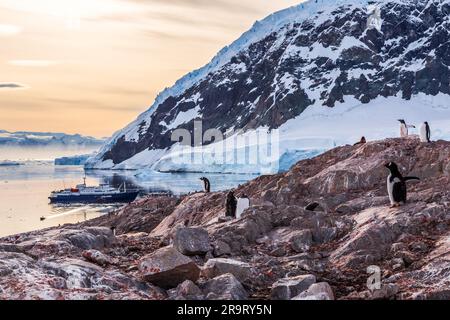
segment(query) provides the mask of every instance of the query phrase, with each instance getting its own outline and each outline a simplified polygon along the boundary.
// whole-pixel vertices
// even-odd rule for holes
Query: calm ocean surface
[[[82,183],[85,172],[81,166],[55,166],[50,162],[39,162],[35,161],[19,166],[0,166],[0,237],[64,224],[80,222],[100,216],[120,207],[122,205],[85,205],[65,206],[49,204],[48,197],[52,191],[71,187]],[[212,182],[213,191],[223,190],[235,187],[255,178],[255,175],[192,174],[182,173],[171,174],[155,172],[137,176],[135,171],[120,172],[106,171],[86,171],[87,185],[97,185],[101,183],[107,183],[118,188],[125,181],[128,187],[135,187],[147,192],[170,192],[176,194],[182,194],[202,190],[202,184],[199,178],[206,175]],[[45,217],[47,219],[41,222],[41,217]]]

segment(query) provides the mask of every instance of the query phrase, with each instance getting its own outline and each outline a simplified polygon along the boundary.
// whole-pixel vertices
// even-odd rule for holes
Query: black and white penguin
[[[240,198],[237,199],[237,211],[236,215],[237,219],[240,219],[242,215],[250,206],[250,200],[247,195],[243,194]]]
[[[400,137],[402,137],[403,138],[408,136],[409,134],[409,128],[415,128],[415,126],[411,125],[407,125],[405,121],[406,120],[401,119],[397,120],[400,122]]]
[[[237,200],[235,196],[233,191],[230,191],[227,195],[225,206],[226,208],[226,217],[236,218],[237,206]]]
[[[367,143],[367,141],[365,137],[363,136],[360,141],[354,144],[354,146],[357,146],[362,145]]]
[[[410,180],[421,180],[416,177],[403,177],[398,168],[397,164],[393,162],[388,163],[384,166],[389,169],[390,173],[387,179],[387,186],[391,207],[398,207],[406,203],[407,199],[407,189],[406,182]]]
[[[428,143],[432,142],[431,141],[431,130],[428,122],[425,122],[421,125],[420,130],[420,138],[421,142]]]
[[[210,179],[208,179],[204,177],[200,178],[201,182],[202,180],[204,184],[204,192],[206,193],[210,193],[211,191],[211,184],[209,180]]]

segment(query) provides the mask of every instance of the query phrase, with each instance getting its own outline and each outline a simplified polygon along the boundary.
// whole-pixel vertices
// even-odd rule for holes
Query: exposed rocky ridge
[[[245,193],[250,196],[252,205],[239,220],[219,222],[224,213],[225,193],[195,194],[180,199],[164,198],[149,199],[134,203],[116,215],[103,217],[88,223],[106,226],[121,226],[116,238],[108,227],[89,227],[85,224],[68,226],[0,239],[0,297],[7,299],[19,298],[30,299],[227,299],[264,298],[304,300],[344,299],[449,299],[450,280],[450,142],[440,141],[427,144],[420,143],[417,137],[372,142],[359,146],[346,146],[334,149],[316,158],[300,162],[286,174],[261,177],[237,188],[236,194]],[[389,161],[396,161],[404,174],[420,176],[421,182],[409,183],[409,203],[399,208],[390,208],[386,188],[387,170],[382,166]],[[200,256],[183,256],[172,239],[192,236],[188,253],[204,252],[207,245],[204,230],[209,234],[210,251]],[[379,266],[383,284],[379,290],[371,291],[367,289],[368,266]],[[143,223],[154,212],[159,223]],[[314,211],[306,210],[307,204],[318,203]],[[161,289],[151,284],[150,279],[156,279]],[[178,232],[188,226],[189,232]],[[157,202],[167,210],[158,209]]]
[[[245,131],[263,127],[279,128],[289,120],[298,117],[309,107],[326,106],[332,108],[337,104],[352,100],[365,105],[381,97],[401,97],[404,102],[421,93],[431,98],[443,93],[448,102],[450,71],[450,61],[449,24],[450,2],[440,0],[427,0],[367,1],[363,0],[331,1],[314,0],[275,14],[258,24],[221,55],[199,72],[190,74],[158,98],[154,105],[135,122],[115,135],[105,146],[98,156],[90,160],[88,167],[125,169],[138,166],[137,161],[126,161],[142,152],[155,151],[145,156],[146,165],[153,165],[175,144],[170,140],[174,129],[186,129],[193,134],[195,119],[203,119],[203,133],[209,129],[218,129],[225,133],[232,129]],[[138,158],[142,164],[143,154]],[[325,114],[332,111],[325,109]]]

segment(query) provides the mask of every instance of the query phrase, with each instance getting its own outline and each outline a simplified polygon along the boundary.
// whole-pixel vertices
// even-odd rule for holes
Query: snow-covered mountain
[[[208,65],[183,77],[172,87],[163,91],[149,109],[124,129],[117,132],[87,164],[87,168],[120,169],[134,169],[151,167],[161,171],[260,172],[258,166],[219,164],[210,158],[197,165],[185,164],[175,160],[180,154],[191,152],[198,154],[213,153],[215,142],[206,147],[184,148],[170,139],[174,129],[194,130],[194,120],[203,120],[202,132],[216,128],[224,132],[241,131],[230,135],[227,141],[238,136],[247,136],[256,130],[279,130],[280,143],[277,157],[285,167],[306,155],[346,143],[354,143],[364,136],[370,140],[398,135],[398,119],[405,119],[415,125],[427,120],[431,124],[434,138],[450,138],[450,0],[312,0],[276,13],[257,23],[232,44],[221,51]],[[231,146],[227,150],[235,148],[239,154],[239,147]]]
[[[78,134],[72,135],[61,133],[26,132],[9,132],[4,130],[0,130],[0,147],[72,147],[86,148],[89,147],[99,147],[106,141],[87,136],[83,136]]]

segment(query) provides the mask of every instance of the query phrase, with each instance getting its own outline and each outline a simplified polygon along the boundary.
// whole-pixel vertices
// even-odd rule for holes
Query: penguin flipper
[[[406,177],[405,176],[404,181],[416,180],[420,181],[421,179],[417,177]]]

